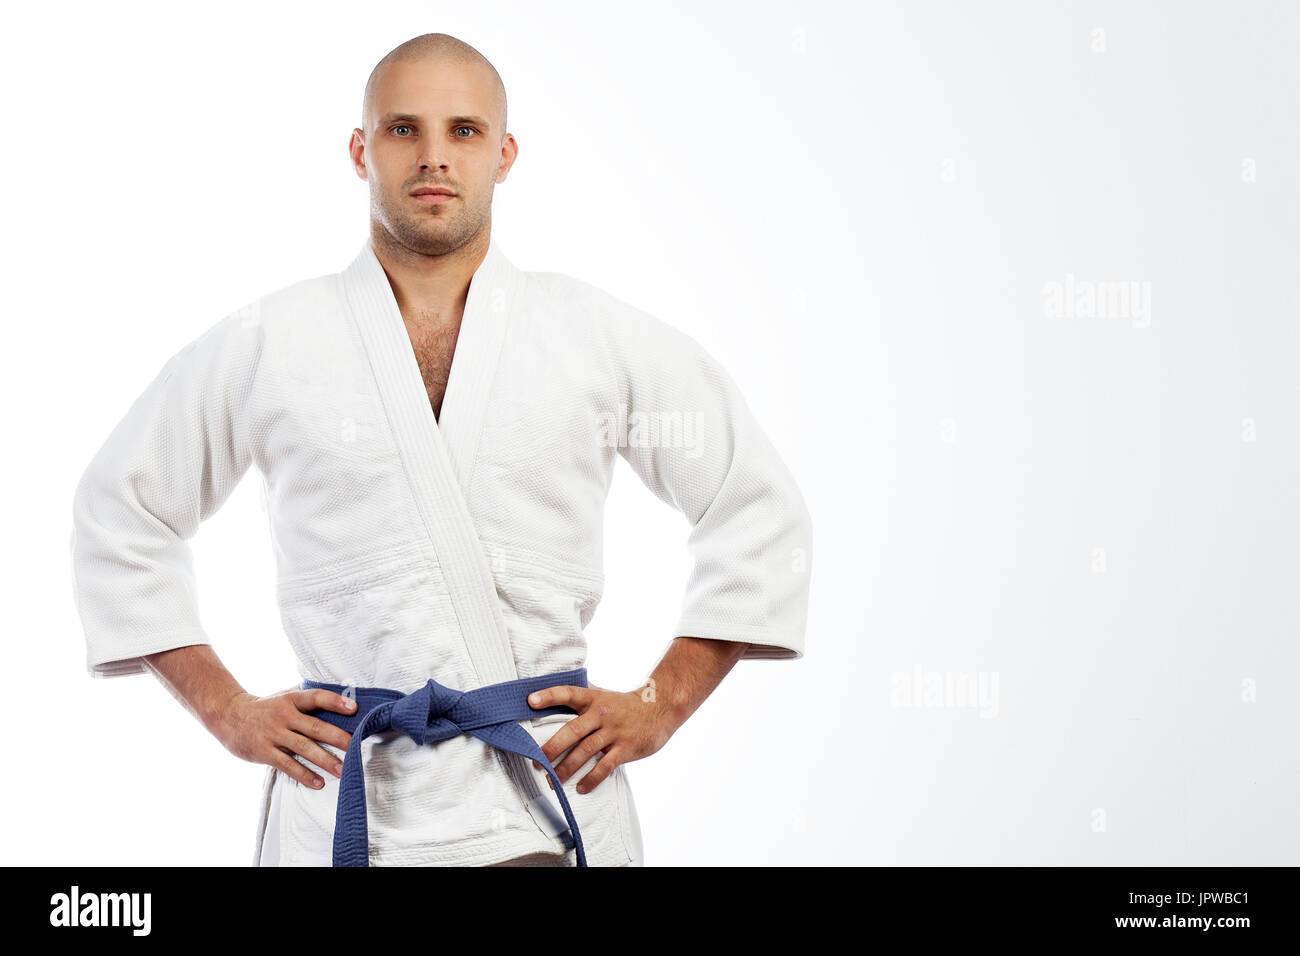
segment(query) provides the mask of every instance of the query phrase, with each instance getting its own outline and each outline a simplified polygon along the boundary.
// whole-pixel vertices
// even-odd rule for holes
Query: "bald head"
[[[486,81],[490,86],[494,112],[490,122],[499,123],[495,132],[503,137],[506,131],[507,103],[505,87],[494,66],[473,47],[454,37],[443,33],[429,33],[409,39],[385,55],[374,68],[367,82],[363,99],[362,116],[362,129],[369,132],[376,118],[375,93],[385,72],[396,63],[425,61],[450,64],[459,67],[476,69],[482,72]]]

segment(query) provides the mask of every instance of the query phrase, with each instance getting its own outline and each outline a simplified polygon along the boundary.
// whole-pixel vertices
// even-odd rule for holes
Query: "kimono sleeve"
[[[750,643],[742,659],[797,659],[803,656],[811,568],[812,518],[793,476],[749,409],[735,382],[718,361],[689,336],[643,313],[639,330],[623,361],[627,440],[619,443],[618,451],[655,495],[681,512],[690,525],[686,543],[693,562],[675,635]]]
[[[133,404],[88,465],[75,490],[71,542],[73,595],[85,634],[88,672],[97,678],[145,673],[142,656],[182,646],[210,643],[199,621],[190,539],[229,496],[250,466],[247,406],[260,351],[256,307],[245,307],[221,320],[171,358]]]

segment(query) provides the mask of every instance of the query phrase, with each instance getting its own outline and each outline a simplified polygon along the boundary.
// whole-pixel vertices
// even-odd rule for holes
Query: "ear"
[[[360,179],[364,181],[368,180],[368,176],[365,161],[365,135],[361,129],[355,127],[352,132],[349,144],[349,152],[354,170]]]
[[[501,160],[495,182],[499,184],[504,182],[518,155],[518,144],[512,134],[507,133],[503,139],[501,156]]]

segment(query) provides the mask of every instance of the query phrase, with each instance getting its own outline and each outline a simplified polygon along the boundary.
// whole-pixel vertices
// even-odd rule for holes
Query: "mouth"
[[[457,197],[449,189],[438,187],[426,187],[415,190],[411,194],[416,201],[426,205],[436,205],[446,203]]]

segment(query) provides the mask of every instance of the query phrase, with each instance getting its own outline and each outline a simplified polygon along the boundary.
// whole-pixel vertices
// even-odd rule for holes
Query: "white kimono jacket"
[[[472,278],[441,415],[435,420],[392,288],[368,240],[347,270],[294,283],[229,315],[171,358],[96,454],[75,491],[72,545],[75,590],[93,676],[145,673],[141,655],[210,641],[198,618],[189,540],[254,464],[264,480],[274,548],[282,623],[304,679],[414,691],[431,677],[458,690],[585,666],[585,629],[602,595],[602,509],[618,453],[657,496],[686,515],[694,567],[674,634],[748,642],[747,658],[792,659],[802,656],[812,547],[809,512],[793,479],[724,370],[691,337],[591,286],[561,274],[520,271],[494,243]],[[467,734],[426,747],[389,731],[364,743],[371,864],[488,864],[533,853],[573,863],[560,811],[543,773]],[[268,810],[277,807],[278,863],[330,865],[338,780],[315,791],[268,767],[254,859],[262,858]],[[622,767],[588,795],[573,789],[600,755],[565,783],[591,865],[625,865],[640,846],[635,811]],[[543,744],[569,714],[533,720],[529,730]]]

